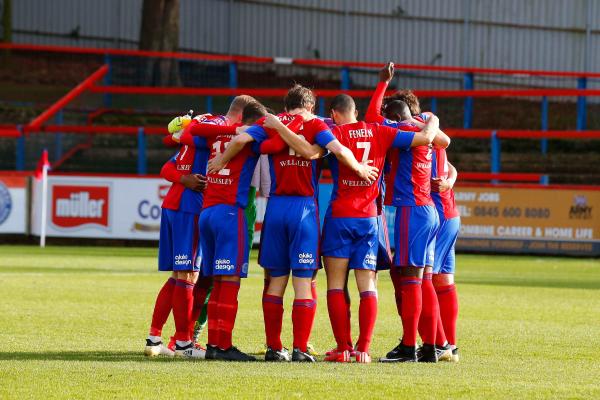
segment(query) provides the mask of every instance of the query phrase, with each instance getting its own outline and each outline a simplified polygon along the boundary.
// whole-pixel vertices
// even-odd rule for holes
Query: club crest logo
[[[0,181],[0,224],[3,224],[7,220],[10,215],[12,208],[12,199],[9,191],[7,187]]]

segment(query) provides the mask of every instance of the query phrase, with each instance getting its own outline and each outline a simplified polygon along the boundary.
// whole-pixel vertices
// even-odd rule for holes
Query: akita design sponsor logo
[[[64,185],[54,185],[52,191],[52,212],[51,219],[53,224],[58,227],[65,228],[73,228],[89,224],[109,228],[109,186],[86,186]]]
[[[312,264],[315,262],[314,257],[312,253],[300,253],[298,256],[298,262],[301,264]]]
[[[226,259],[217,259],[215,262],[215,269],[218,270],[224,270],[229,271],[235,269],[235,266],[230,260]]]
[[[377,265],[377,256],[372,254],[368,254],[365,258],[365,264],[375,266]]]
[[[190,265],[192,264],[192,260],[188,258],[189,257],[185,254],[179,254],[175,256],[175,265],[180,266],[185,266]]]

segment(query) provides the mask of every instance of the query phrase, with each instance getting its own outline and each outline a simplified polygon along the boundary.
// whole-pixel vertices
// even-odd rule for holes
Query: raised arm
[[[393,63],[389,62],[379,73],[379,82],[373,94],[366,112],[365,117],[365,122],[378,123],[383,122],[384,118],[381,114],[381,109],[384,96],[388,86],[393,77],[394,71]]]

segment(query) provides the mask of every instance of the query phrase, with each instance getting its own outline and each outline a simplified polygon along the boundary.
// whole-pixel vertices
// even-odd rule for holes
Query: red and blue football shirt
[[[334,136],[345,146],[351,150],[357,160],[361,162],[371,161],[371,165],[379,169],[380,173],[376,182],[370,183],[361,179],[348,167],[339,163],[337,159],[331,158],[330,163],[333,181],[333,190],[330,205],[331,217],[360,218],[376,217],[378,214],[377,199],[380,193],[381,180],[386,154],[391,147],[396,148],[400,151],[409,150],[414,136],[414,132],[400,130],[373,123],[368,123],[364,121],[336,126],[333,130]]]
[[[169,161],[176,165],[177,171],[184,175],[195,174],[205,174],[210,153],[206,137],[194,136],[192,140],[181,144],[180,151]],[[197,192],[187,188],[179,182],[173,182],[163,201],[162,208],[182,211],[195,214],[199,214],[203,205],[203,193]],[[205,124],[211,124],[224,126],[230,124],[225,116],[207,116],[200,121],[196,120],[191,121],[190,127],[200,123]]]
[[[307,160],[299,156],[291,148],[286,146],[269,155],[271,179],[271,195],[290,196],[318,196],[318,181],[320,174],[321,160]],[[284,113],[277,117],[294,132],[312,144],[317,144],[324,148],[335,138],[326,123],[317,118],[306,121],[302,121],[300,117]],[[270,136],[275,137],[280,136],[275,132],[270,132],[261,126],[262,121],[249,128],[246,132],[259,142]],[[272,153],[264,148],[265,146],[261,146],[261,153]]]
[[[386,190],[392,193],[386,193],[386,200],[385,204],[390,204],[396,206],[415,206],[434,205],[431,194],[432,146],[419,146],[392,151],[388,160],[391,164],[390,174],[386,177]],[[408,131],[419,131],[422,129],[412,124],[383,119],[382,125]]]
[[[431,192],[431,195],[440,216],[442,216],[446,219],[450,219],[459,216],[459,212],[456,206],[455,200],[454,191],[452,189],[442,192]],[[438,178],[447,179],[449,168],[446,150],[441,148],[434,148],[432,160],[432,178]]]
[[[207,177],[208,185],[204,197],[204,209],[218,204],[235,205],[241,208],[246,208],[248,201],[248,195],[249,189],[256,165],[260,153],[259,146],[262,141],[258,141],[255,143],[246,145],[237,155],[230,160],[224,168],[217,172],[208,174]],[[225,133],[208,140],[211,151],[210,159],[224,152],[230,141],[236,136],[235,133]]]

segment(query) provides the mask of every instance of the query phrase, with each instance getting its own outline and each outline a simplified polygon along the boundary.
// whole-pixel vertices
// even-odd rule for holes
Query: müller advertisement
[[[455,187],[456,201],[461,214],[462,225],[457,249],[480,251],[544,253],[582,255],[600,255],[600,191],[546,188]]]

